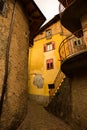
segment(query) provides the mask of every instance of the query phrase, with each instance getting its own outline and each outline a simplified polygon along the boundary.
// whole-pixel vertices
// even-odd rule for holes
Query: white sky
[[[57,8],[59,8],[59,4],[58,0],[34,0],[37,5],[40,9],[42,13],[43,13],[46,18],[47,19],[45,23],[46,23],[50,20],[57,14],[59,13],[59,9]]]

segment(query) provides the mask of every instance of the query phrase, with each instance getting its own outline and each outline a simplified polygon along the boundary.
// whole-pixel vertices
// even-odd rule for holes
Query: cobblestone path
[[[26,117],[24,121],[18,129],[19,130],[71,130],[69,126],[66,124],[60,119],[49,113],[43,108],[44,107],[40,105],[33,101],[31,101],[29,100],[28,112]]]

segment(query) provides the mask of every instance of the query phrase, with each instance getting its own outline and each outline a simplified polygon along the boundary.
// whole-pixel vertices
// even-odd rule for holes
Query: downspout
[[[6,53],[5,66],[5,71],[3,83],[2,88],[2,92],[0,102],[0,118],[1,116],[3,107],[4,99],[7,88],[8,72],[9,66],[9,53],[11,41],[13,29],[14,21],[15,12],[16,8],[16,0],[14,0],[14,4],[13,9],[11,20],[9,32],[8,39],[8,41],[6,49]]]

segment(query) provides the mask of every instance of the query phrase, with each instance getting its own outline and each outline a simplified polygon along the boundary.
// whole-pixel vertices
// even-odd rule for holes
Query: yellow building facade
[[[55,88],[54,82],[58,73],[60,70],[60,59],[58,51],[59,47],[60,44],[65,36],[62,36],[62,31],[61,29],[59,15],[57,15],[49,22],[44,26],[41,29],[37,35],[34,40],[34,45],[30,48],[29,49],[29,78],[28,82],[29,86],[29,92],[30,98],[31,98],[37,101],[42,104],[47,104],[49,101],[49,93],[50,95],[49,91]]]

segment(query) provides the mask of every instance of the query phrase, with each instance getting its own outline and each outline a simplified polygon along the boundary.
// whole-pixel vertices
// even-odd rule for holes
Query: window
[[[78,39],[74,39],[74,47],[82,45],[82,39],[80,38]]]
[[[46,39],[48,39],[52,38],[52,30],[50,29],[46,31]]]
[[[55,49],[55,42],[50,42],[44,45],[44,52],[50,51]]]
[[[53,59],[48,59],[46,62],[46,66],[47,70],[53,69],[54,68],[53,63]]]
[[[51,89],[55,88],[54,84],[48,84],[48,88]]]
[[[0,14],[4,13],[3,12],[4,4],[5,4],[5,0],[0,0]]]

